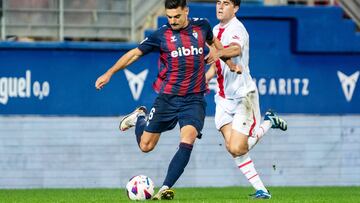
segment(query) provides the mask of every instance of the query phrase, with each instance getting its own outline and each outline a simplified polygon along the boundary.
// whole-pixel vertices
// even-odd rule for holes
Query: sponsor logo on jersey
[[[180,47],[178,49],[171,52],[171,57],[175,58],[178,57],[185,56],[196,55],[203,54],[203,48],[201,47],[199,48],[192,46],[190,48]]]

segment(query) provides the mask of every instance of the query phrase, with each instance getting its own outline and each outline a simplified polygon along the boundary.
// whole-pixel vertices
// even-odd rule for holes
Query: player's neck
[[[181,29],[182,29],[186,28],[189,24],[189,20],[188,17],[184,25]]]
[[[229,23],[231,21],[236,17],[234,16],[228,19],[224,19],[220,21],[220,27],[226,27]]]

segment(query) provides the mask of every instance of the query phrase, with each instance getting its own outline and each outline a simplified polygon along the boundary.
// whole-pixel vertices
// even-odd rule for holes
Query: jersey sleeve
[[[202,20],[204,21],[204,26],[206,33],[206,41],[213,41],[214,36],[213,33],[212,29],[208,20],[206,19]]]
[[[246,30],[241,27],[236,27],[238,28],[234,29],[231,35],[229,40],[229,44],[233,44],[234,43],[240,45],[242,47],[246,46],[245,45],[249,40],[249,36]]]
[[[158,32],[154,32],[149,36],[144,39],[138,46],[138,47],[144,55],[150,52],[154,51],[159,50],[160,46],[160,41],[158,35],[159,35]]]

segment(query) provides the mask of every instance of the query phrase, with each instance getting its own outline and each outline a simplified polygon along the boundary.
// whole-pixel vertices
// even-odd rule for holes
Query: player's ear
[[[239,6],[235,6],[234,9],[234,13],[236,14],[239,9]]]
[[[189,15],[189,7],[186,6],[184,9],[185,9],[185,14],[188,15]]]

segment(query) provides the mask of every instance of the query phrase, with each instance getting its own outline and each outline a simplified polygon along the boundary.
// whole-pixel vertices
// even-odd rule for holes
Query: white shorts
[[[243,134],[250,136],[255,132],[253,131],[259,127],[261,117],[259,103],[259,96],[257,91],[253,91],[249,93],[244,97],[237,99],[225,99],[217,95],[215,95],[216,110],[215,115],[215,124],[217,129],[220,130],[220,128],[227,124],[232,123],[232,129],[233,129]]]

